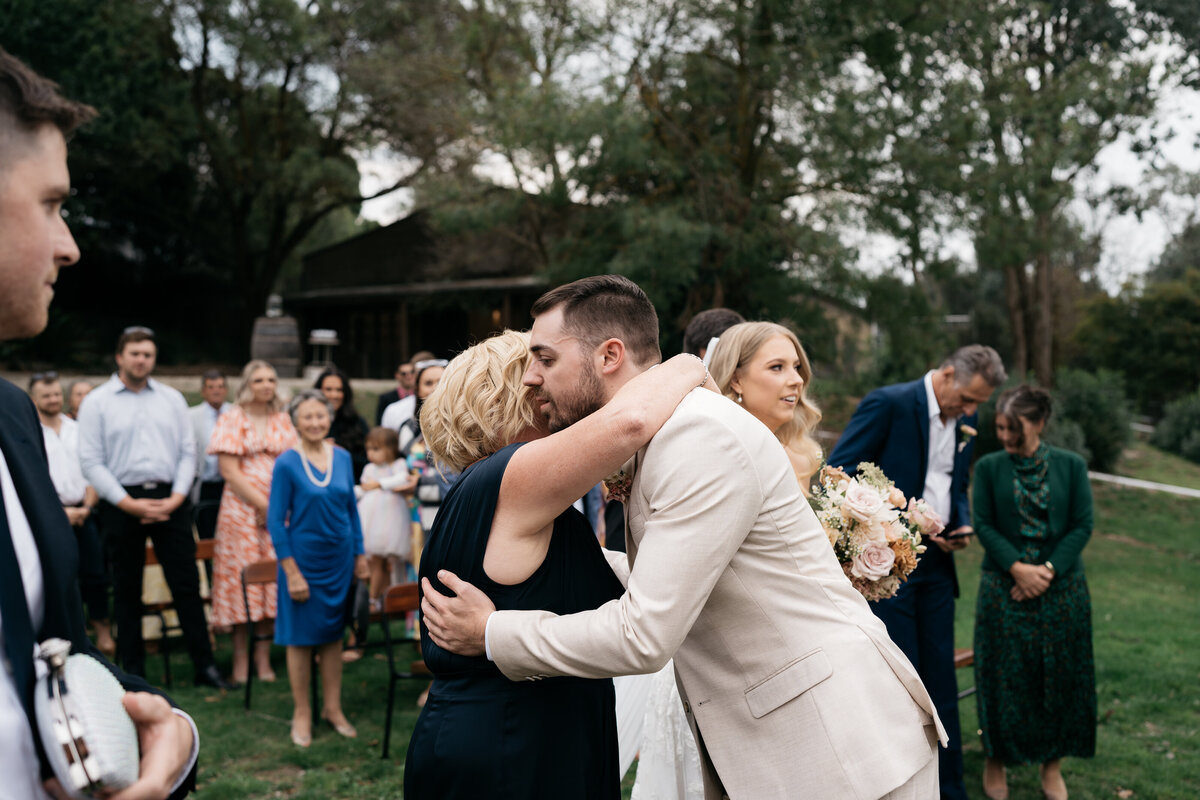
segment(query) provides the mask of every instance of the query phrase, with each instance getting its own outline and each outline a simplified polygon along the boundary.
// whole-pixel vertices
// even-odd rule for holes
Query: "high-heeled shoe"
[[[1006,777],[1006,769],[1003,763],[986,757],[983,774],[983,788],[985,797],[989,800],[1008,800],[1009,795]]]
[[[1060,771],[1055,772],[1052,779],[1048,782],[1044,764],[1040,771],[1042,794],[1046,800],[1068,800],[1068,791]]]
[[[357,738],[357,731],[354,726],[344,719],[341,723],[337,723],[324,714],[322,714],[322,719],[328,723],[338,734],[346,738]]]
[[[312,743],[311,726],[308,733],[303,735],[298,731],[296,723],[293,721],[291,728],[290,734],[292,742],[298,747],[303,748],[308,748]]]

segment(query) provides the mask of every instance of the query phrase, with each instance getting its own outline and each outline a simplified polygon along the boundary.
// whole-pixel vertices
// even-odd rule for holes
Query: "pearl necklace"
[[[333,455],[331,449],[325,444],[325,451],[329,456],[329,464],[324,478],[319,480],[314,476],[313,467],[301,447],[295,448],[300,455],[304,470],[310,482],[315,486],[319,488],[327,487],[331,481],[333,470]]]

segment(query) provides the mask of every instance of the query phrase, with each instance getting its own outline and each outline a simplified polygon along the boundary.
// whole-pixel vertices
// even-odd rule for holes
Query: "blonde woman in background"
[[[246,587],[250,613],[248,618],[241,590],[241,569],[257,561],[276,558],[266,523],[272,473],[277,456],[298,444],[297,434],[277,392],[278,380],[275,369],[266,361],[254,360],[245,365],[233,408],[219,417],[210,440],[208,453],[218,455],[221,474],[225,484],[216,525],[213,572],[212,623],[221,626],[233,626],[233,681],[240,683],[247,681],[249,666],[247,647],[249,623],[253,622],[266,634],[276,614],[276,591],[259,586]],[[276,679],[270,663],[270,641],[259,641],[254,652],[255,670],[260,680]]]
[[[784,446],[803,493],[808,495],[810,481],[822,463],[823,452],[813,435],[821,417],[820,409],[805,395],[812,378],[811,364],[795,333],[782,325],[768,322],[748,322],[733,326],[723,333],[711,354],[709,370],[720,391],[768,427]],[[676,683],[672,661],[654,676],[645,712],[637,775],[631,800],[702,800],[704,793],[698,749],[686,719]],[[618,706],[618,725],[620,729],[623,709]]]

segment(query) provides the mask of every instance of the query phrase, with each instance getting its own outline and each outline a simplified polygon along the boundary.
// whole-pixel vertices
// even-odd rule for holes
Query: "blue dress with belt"
[[[355,557],[364,553],[362,533],[354,492],[353,464],[349,452],[334,446],[329,484],[322,487],[312,480],[323,482],[326,475],[311,465],[312,479],[306,471],[299,452],[291,449],[278,457],[274,467],[266,522],[278,559],[293,558],[309,586],[310,596],[304,603],[292,601],[282,565],[278,572],[278,607],[275,625],[275,642],[280,645],[299,646],[317,646],[341,639],[345,626],[345,604],[353,576]]]

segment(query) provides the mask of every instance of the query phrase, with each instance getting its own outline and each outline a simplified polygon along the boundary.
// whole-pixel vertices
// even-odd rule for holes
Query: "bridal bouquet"
[[[825,465],[819,473],[819,486],[814,492],[811,502],[845,573],[857,590],[869,601],[888,599],[896,594],[900,585],[917,566],[919,556],[927,548],[921,543],[923,535],[940,533],[944,528],[941,518],[923,499],[908,499],[876,465],[865,462],[859,465],[857,475],[852,478],[841,469]]]

